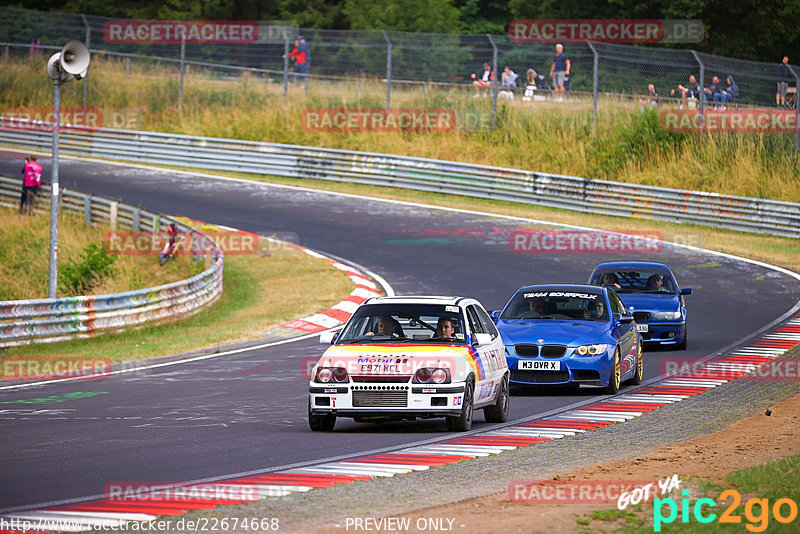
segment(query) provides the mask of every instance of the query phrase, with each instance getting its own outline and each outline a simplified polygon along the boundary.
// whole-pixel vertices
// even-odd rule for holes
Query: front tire
[[[636,370],[634,375],[629,381],[630,384],[637,385],[641,385],[643,378],[643,351],[641,342],[640,341],[638,352],[636,366]]]
[[[687,349],[688,341],[688,331],[685,327],[684,330],[684,334],[683,339],[681,343],[677,345],[677,350],[685,350]]]
[[[508,374],[506,374],[501,381],[500,389],[497,400],[495,404],[484,409],[485,420],[490,423],[500,423],[508,421],[509,403],[509,383]]]
[[[608,385],[604,389],[605,394],[615,394],[618,392],[620,385],[621,369],[619,353],[619,349],[616,348],[609,375]]]
[[[472,381],[467,381],[465,388],[462,409],[460,416],[450,416],[446,417],[446,423],[448,431],[457,431],[462,432],[470,430],[472,426],[473,414],[474,409],[473,404],[473,394],[474,386]]]
[[[315,414],[311,412],[310,399],[309,400],[308,416],[309,426],[312,431],[324,431],[329,432],[333,430],[336,422],[336,416],[332,414]]]

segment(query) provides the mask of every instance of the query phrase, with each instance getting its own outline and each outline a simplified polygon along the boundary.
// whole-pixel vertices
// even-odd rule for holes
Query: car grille
[[[564,345],[543,345],[541,349],[541,356],[547,358],[557,358],[562,356],[565,354],[567,347]]]
[[[651,316],[651,312],[634,312],[633,315],[635,321],[638,322],[645,322],[649,320]]]
[[[511,380],[517,382],[537,384],[556,383],[561,383],[569,381],[569,371],[557,371],[511,370]]]
[[[539,353],[539,349],[537,345],[527,344],[516,344],[515,347],[515,351],[518,356],[525,357],[536,357]]]
[[[352,393],[352,402],[354,408],[386,407],[399,408],[403,408],[407,407],[408,399],[408,390],[354,390]]]
[[[374,374],[370,375],[351,375],[352,382],[384,382],[407,383],[412,379],[412,375],[379,375]]]

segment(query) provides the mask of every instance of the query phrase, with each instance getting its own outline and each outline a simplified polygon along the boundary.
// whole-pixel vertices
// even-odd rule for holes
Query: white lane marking
[[[352,468],[347,470],[338,468],[326,467],[310,467],[308,468],[300,468],[296,470],[288,471],[288,473],[315,474],[334,474],[352,476],[365,476],[374,477],[378,476],[385,477],[391,477],[398,473],[393,471],[379,470],[373,470]]]
[[[557,439],[562,437],[575,435],[575,432],[554,432],[534,429],[530,429],[522,427],[508,427],[500,431],[495,431],[480,435],[482,436],[513,437],[537,437]]]
[[[661,383],[665,386],[692,386],[713,388],[718,386],[726,382],[721,380],[686,379],[674,379],[670,380],[666,380]]]
[[[367,467],[372,466],[379,468],[394,468],[401,469],[405,472],[412,471],[422,471],[430,469],[430,465],[410,464],[379,463],[375,462],[342,462],[343,465],[350,465]]]

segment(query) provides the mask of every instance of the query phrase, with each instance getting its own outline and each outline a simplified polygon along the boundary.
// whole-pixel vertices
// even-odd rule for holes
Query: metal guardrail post
[[[118,213],[118,202],[115,201],[110,203],[110,210],[109,214],[110,226],[111,231],[117,231]]]
[[[88,194],[84,196],[83,214],[84,218],[84,226],[91,226],[91,222],[92,196]]]
[[[153,218],[153,232],[156,232],[160,231],[160,215],[156,214],[155,214]]]
[[[184,87],[185,63],[185,36],[182,40],[180,50],[180,81],[179,88],[178,107],[178,111],[181,112],[182,106]]]
[[[497,101],[498,95],[497,81],[499,76],[498,71],[498,49],[491,35],[492,34],[486,34],[493,49],[493,69],[495,74],[492,85],[492,130],[496,130]]]
[[[596,132],[597,122],[598,87],[599,75],[599,54],[594,46],[591,42],[586,42],[592,51],[594,57],[593,60],[593,102],[592,125],[592,130]]]
[[[135,208],[132,213],[132,231],[136,232],[140,231],[140,227],[141,209]]]
[[[126,76],[130,74],[130,55],[126,55],[125,60],[125,66]]]
[[[796,90],[794,99],[795,121],[795,146],[794,151],[796,156],[800,148],[800,124],[798,124],[798,120],[800,117],[798,114],[800,111],[800,101],[798,101],[798,97],[800,97],[800,76],[798,76],[797,72],[792,66],[787,64],[787,66],[794,77],[796,82]]]
[[[698,104],[699,108],[699,113],[703,118],[706,97],[705,92],[705,66],[703,62],[698,53],[694,50],[690,50],[698,64],[700,68],[700,86],[701,92],[699,96],[699,100]],[[701,131],[703,128],[703,122],[701,119]]]
[[[85,15],[81,13],[81,17],[86,28],[85,45],[90,50],[91,32],[91,28]],[[86,75],[83,79],[83,108],[86,109],[88,100],[88,82],[89,76],[88,71]]]
[[[381,30],[387,43],[387,55],[386,66],[387,90],[386,109],[388,110],[391,106],[391,95],[392,73],[392,49],[393,45],[386,31],[387,30]]]
[[[5,63],[8,63],[9,61],[10,46],[8,45],[6,45],[4,51],[4,55]]]

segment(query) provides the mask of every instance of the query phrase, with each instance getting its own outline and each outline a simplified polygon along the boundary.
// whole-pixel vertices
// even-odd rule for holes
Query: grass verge
[[[208,308],[191,317],[175,323],[168,323],[85,339],[80,339],[51,344],[41,344],[9,348],[3,353],[3,357],[18,357],[47,355],[56,357],[108,358],[114,363],[189,351],[257,337],[269,328],[303,315],[309,315],[337,303],[354,288],[354,283],[341,271],[332,267],[329,263],[312,257],[293,248],[272,245],[270,255],[226,256],[222,296]],[[315,291],[305,291],[312,286]]]
[[[580,532],[617,532],[626,534],[665,533],[681,532],[686,534],[744,532],[797,533],[800,522],[798,511],[800,504],[800,455],[793,455],[759,466],[734,471],[721,478],[709,480],[695,479],[687,480],[689,494],[685,496],[675,491],[668,497],[674,499],[676,515],[671,519],[671,507],[668,500],[655,506],[652,501],[623,510],[615,509],[598,510],[575,519]],[[707,499],[699,509],[695,504],[701,499]],[[722,520],[723,514],[728,514],[726,520]],[[688,508],[688,513],[684,515],[684,508]]]
[[[74,296],[82,294],[105,294],[161,285],[190,277],[202,271],[202,265],[198,265],[187,256],[178,256],[175,260],[159,267],[156,255],[112,255],[113,261],[105,274],[89,271],[73,276],[80,282],[87,282],[82,291],[67,282],[70,278],[68,271],[70,265],[86,263],[85,252],[87,246],[92,245],[102,249],[104,235],[110,230],[107,226],[95,225],[91,227],[84,226],[82,217],[64,210],[60,212],[58,241],[59,257],[59,297]],[[0,301],[45,298],[48,293],[49,249],[49,209],[39,210],[35,216],[19,215],[16,209],[0,206]]]

